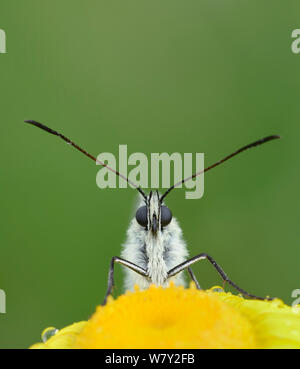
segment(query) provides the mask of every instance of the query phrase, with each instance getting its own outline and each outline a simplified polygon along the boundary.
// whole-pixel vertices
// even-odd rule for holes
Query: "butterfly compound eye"
[[[172,214],[169,208],[165,206],[162,206],[161,209],[161,226],[164,227],[166,226],[171,222],[172,218]]]
[[[147,211],[147,207],[145,206],[143,206],[139,208],[136,213],[136,220],[140,226],[147,227],[148,222]]]

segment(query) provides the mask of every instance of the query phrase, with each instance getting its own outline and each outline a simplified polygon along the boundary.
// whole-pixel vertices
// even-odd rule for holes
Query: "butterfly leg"
[[[143,276],[144,277],[148,278],[148,274],[147,274],[146,270],[138,266],[137,265],[126,260],[118,257],[114,257],[111,259],[108,277],[108,284],[107,291],[104,298],[102,305],[106,305],[108,296],[111,295],[113,287],[114,287],[114,263],[118,263],[130,269]]]
[[[187,268],[188,274],[189,274],[191,279],[195,284],[197,289],[201,290],[201,288],[197,279],[195,275],[190,267]]]
[[[168,271],[168,278],[170,278],[174,276],[184,270],[189,268],[192,265],[201,260],[205,260],[206,259],[211,263],[223,280],[223,281],[228,283],[244,296],[254,299],[263,300],[273,300],[270,298],[265,298],[256,296],[247,292],[241,288],[232,281],[231,281],[223,270],[212,257],[205,253],[202,253],[180,264]]]

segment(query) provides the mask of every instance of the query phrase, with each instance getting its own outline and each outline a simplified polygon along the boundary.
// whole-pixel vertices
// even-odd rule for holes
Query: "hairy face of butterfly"
[[[155,211],[153,214],[149,214],[149,210],[148,206],[144,205],[139,208],[136,213],[136,219],[137,223],[146,229],[151,229],[154,234],[156,234],[158,230],[159,224],[160,221],[161,230],[162,230],[171,222],[172,218],[172,214],[170,210],[167,206],[164,205],[160,206],[159,211],[160,209],[160,214],[156,214]],[[149,223],[151,224],[148,224],[148,214],[149,216]]]

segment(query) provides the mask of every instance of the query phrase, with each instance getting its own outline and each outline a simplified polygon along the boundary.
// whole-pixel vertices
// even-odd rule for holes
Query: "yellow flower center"
[[[147,349],[202,348],[300,348],[300,307],[291,307],[284,304],[281,300],[267,301],[249,300],[224,292],[215,292],[215,288],[207,291],[198,291],[193,284],[189,289],[172,285],[165,289],[153,286],[144,291],[128,292],[117,299],[110,298],[107,305],[98,307],[95,313],[88,322],[75,323],[59,331],[49,327],[42,335],[44,343],[33,344],[32,348],[40,349],[61,348],[107,348],[118,349],[143,348]]]
[[[75,343],[76,348],[145,348],[149,349],[154,348],[189,348],[252,348],[256,347],[255,336],[252,325],[240,312],[224,302],[212,292],[199,291],[194,288],[186,289],[173,286],[167,289],[151,286],[148,290],[142,291],[128,292],[116,300],[110,299],[106,307],[98,307],[96,312],[80,332]]]

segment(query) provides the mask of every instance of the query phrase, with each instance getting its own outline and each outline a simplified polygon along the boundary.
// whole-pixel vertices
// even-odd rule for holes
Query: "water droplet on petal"
[[[223,290],[225,289],[219,286],[215,286],[211,288],[211,291],[216,292],[226,292]]]
[[[53,327],[49,327],[47,328],[43,331],[41,336],[42,340],[45,343],[46,342],[58,332],[59,330]]]

